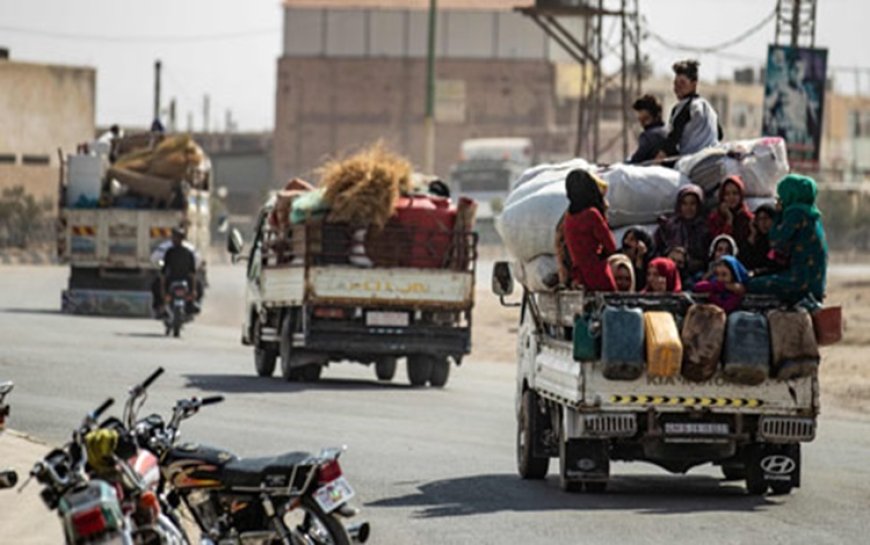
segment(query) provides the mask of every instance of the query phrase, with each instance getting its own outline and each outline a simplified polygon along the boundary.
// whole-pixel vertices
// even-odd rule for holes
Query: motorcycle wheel
[[[181,326],[181,322],[177,322],[173,324],[172,331],[172,336],[174,337],[178,337],[180,336]]]
[[[308,541],[320,545],[350,545],[350,538],[341,521],[333,514],[328,514],[324,512],[313,498],[307,496],[302,498],[300,507],[290,513],[284,518],[290,530],[304,536]]]

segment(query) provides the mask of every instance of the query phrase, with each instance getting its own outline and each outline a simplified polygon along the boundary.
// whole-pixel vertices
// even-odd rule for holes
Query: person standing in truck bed
[[[570,204],[562,226],[565,244],[570,258],[571,265],[569,282],[571,287],[582,287],[590,291],[615,291],[616,287],[615,280],[606,259],[616,251],[616,244],[605,219],[606,205],[600,187],[602,183],[586,171],[578,169],[570,172],[566,179],[566,191]]]

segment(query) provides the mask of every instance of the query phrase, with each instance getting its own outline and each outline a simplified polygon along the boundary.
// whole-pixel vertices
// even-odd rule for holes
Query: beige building
[[[296,175],[306,175],[328,155],[340,153],[382,138],[419,165],[423,162],[428,0],[284,0],[284,52],[278,63],[273,171],[276,184]],[[532,4],[530,0],[440,0],[437,32],[436,115],[437,134],[436,171],[444,176],[458,157],[461,141],[470,137],[531,137],[539,150],[570,152],[575,138],[576,100],[565,95],[559,81],[568,56],[528,18],[514,11],[514,7]],[[583,20],[575,18],[563,22],[579,32]]]
[[[40,200],[47,197],[56,202],[59,164],[58,148],[73,153],[79,143],[92,140],[95,130],[95,89],[96,71],[91,68],[36,64],[13,61],[3,58],[0,62],[0,124],[4,128],[0,133],[0,189],[23,185],[25,190]]]

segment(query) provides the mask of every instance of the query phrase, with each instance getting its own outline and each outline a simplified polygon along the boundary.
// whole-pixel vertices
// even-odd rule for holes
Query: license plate
[[[669,422],[665,424],[665,433],[668,435],[727,435],[730,431],[727,423],[691,423]]]
[[[383,312],[378,311],[366,313],[366,326],[373,326],[407,327],[409,324],[409,314],[406,312]]]
[[[344,477],[339,477],[315,491],[314,497],[319,506],[328,514],[351,499],[355,494],[350,485]]]

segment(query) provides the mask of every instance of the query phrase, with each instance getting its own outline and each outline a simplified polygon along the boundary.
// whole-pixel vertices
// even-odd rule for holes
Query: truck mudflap
[[[61,308],[62,312],[69,314],[132,317],[152,317],[152,296],[150,292],[109,290],[77,290],[63,290],[62,295]]]

